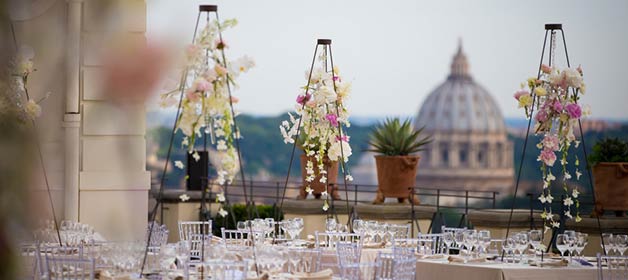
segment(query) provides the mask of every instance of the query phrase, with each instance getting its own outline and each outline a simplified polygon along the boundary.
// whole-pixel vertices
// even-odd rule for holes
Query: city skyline
[[[349,106],[354,116],[414,116],[427,95],[448,76],[451,59],[461,38],[469,60],[472,77],[490,92],[507,118],[523,117],[512,95],[526,78],[536,74],[544,35],[543,24],[550,22],[563,22],[571,63],[584,67],[587,92],[581,103],[591,105],[593,113],[592,118],[602,119],[627,120],[628,116],[623,109],[623,104],[628,104],[628,91],[621,85],[623,66],[628,64],[628,56],[612,56],[628,48],[628,35],[621,31],[621,26],[628,26],[628,2],[601,1],[593,3],[582,1],[577,5],[567,1],[544,2],[536,1],[522,3],[490,1],[481,6],[466,2],[450,1],[434,3],[422,3],[395,1],[383,5],[370,1],[345,1],[338,3],[331,1],[294,3],[290,1],[274,0],[270,1],[217,1],[211,2],[219,5],[221,18],[237,18],[240,23],[236,28],[225,33],[225,40],[229,43],[228,56],[235,57],[245,54],[254,58],[258,65],[240,79],[240,89],[234,93],[242,100],[236,107],[242,112],[255,115],[274,115],[291,110],[312,56],[316,37],[327,37],[333,40],[334,59],[346,78],[353,82],[353,91]],[[147,36],[149,40],[168,40],[189,43],[196,19],[197,5],[207,1],[188,1],[184,3],[161,0],[147,1]],[[558,52],[556,63],[564,66],[563,54]],[[373,20],[376,14],[381,20]],[[162,13],[168,9],[173,13]]]

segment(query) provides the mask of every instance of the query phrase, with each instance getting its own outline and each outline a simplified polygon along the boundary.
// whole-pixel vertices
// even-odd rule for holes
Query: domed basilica
[[[474,81],[469,71],[469,65],[461,43],[451,65],[451,72],[445,82],[438,86],[424,101],[414,122],[415,129],[425,127],[424,132],[433,136],[433,140],[421,154],[417,179],[417,187],[461,188],[480,190],[494,190],[502,192],[509,190],[513,182],[513,145],[508,139],[504,119],[498,106],[488,91]]]

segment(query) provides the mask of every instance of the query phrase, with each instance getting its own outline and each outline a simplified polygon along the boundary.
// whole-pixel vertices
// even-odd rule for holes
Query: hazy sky
[[[239,78],[240,89],[234,94],[242,99],[237,108],[246,113],[276,115],[292,108],[299,88],[305,84],[304,72],[309,66],[317,37],[333,39],[334,62],[341,68],[344,78],[353,81],[353,91],[349,106],[354,116],[415,115],[426,96],[447,77],[452,57],[456,50],[458,38],[462,38],[474,79],[490,91],[507,117],[523,116],[511,95],[527,77],[536,75],[544,34],[543,23],[563,23],[571,64],[583,65],[588,91],[582,102],[591,105],[594,117],[628,119],[628,1],[526,1],[376,1],[354,0],[349,1],[243,0],[206,1],[186,0],[147,0],[149,40],[167,37],[184,43],[191,40],[199,4],[218,4],[221,19],[237,18],[240,24],[223,35],[230,46],[227,55],[232,58],[245,54],[254,58],[258,66]]]

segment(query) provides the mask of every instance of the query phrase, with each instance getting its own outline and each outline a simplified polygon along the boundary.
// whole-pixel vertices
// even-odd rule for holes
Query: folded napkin
[[[333,273],[334,272],[330,269],[327,269],[316,272],[309,272],[311,273],[305,272],[298,272],[294,273],[291,277],[293,279],[306,279],[315,280],[332,279]]]
[[[564,267],[568,266],[568,261],[566,260],[544,260],[543,262],[539,261],[532,261],[529,263],[531,266],[548,267]]]
[[[484,257],[478,258],[472,258],[466,259],[464,257],[454,256],[449,256],[448,259],[449,262],[456,263],[465,263],[465,259],[466,260],[466,263],[479,263],[486,262],[486,260]]]
[[[415,253],[418,259],[442,259],[446,256],[442,254],[437,254],[429,255],[419,254]]]
[[[131,278],[129,275],[113,276],[109,271],[105,270],[103,271],[101,271],[95,278],[95,279],[104,280],[131,280]]]
[[[367,248],[374,249],[383,248],[385,245],[385,243],[381,242],[376,242],[372,243],[365,243],[363,244],[363,248]]]

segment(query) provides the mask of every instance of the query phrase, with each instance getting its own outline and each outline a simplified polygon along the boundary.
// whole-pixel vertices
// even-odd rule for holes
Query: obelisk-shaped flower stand
[[[567,47],[562,24],[545,24],[545,34],[540,61],[536,80],[540,79],[542,74],[547,43],[549,36],[549,41],[550,45],[547,65],[551,68],[554,60],[556,41],[556,35],[560,33],[564,49],[567,67],[571,67],[570,61],[568,56]],[[521,153],[519,165],[516,177],[515,186],[506,233],[504,239],[508,238],[512,221],[515,203],[521,178],[522,171],[524,164],[525,152],[528,145],[530,131],[534,117],[533,113],[535,108],[535,104],[538,97],[536,91],[532,91],[532,104],[529,108],[528,117],[529,115],[524,144]],[[581,122],[578,117],[578,128],[581,139],[580,145],[583,149],[585,164],[587,170],[588,180],[592,196],[594,196],[593,186],[593,182],[587,158],[587,151]],[[555,241],[557,234],[562,233],[565,229],[565,224],[566,218],[562,200],[555,199],[560,202],[560,227],[552,230],[552,237],[547,248],[548,252],[551,248]],[[601,236],[602,230],[599,217],[597,217],[598,228]],[[543,195],[550,190],[551,184],[548,188],[543,190]],[[544,205],[546,211],[552,205]],[[567,92],[567,94],[576,94],[576,93]],[[502,252],[502,262],[504,257]],[[533,218],[531,213],[530,219]],[[538,109],[539,104],[536,105]]]

